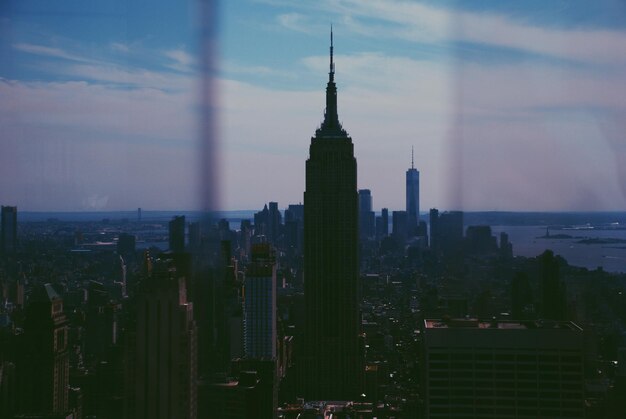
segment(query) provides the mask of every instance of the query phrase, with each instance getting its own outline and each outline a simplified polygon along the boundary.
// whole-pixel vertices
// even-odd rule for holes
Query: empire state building
[[[306,162],[306,189],[304,193],[304,267],[305,311],[306,315],[304,375],[303,389],[305,398],[312,400],[353,400],[360,389],[361,365],[359,339],[360,327],[358,281],[358,214],[357,169],[352,140],[339,122],[337,110],[337,89],[334,81],[333,42],[331,29],[330,64],[329,80],[326,89],[326,107],[323,121],[311,141],[309,158]]]

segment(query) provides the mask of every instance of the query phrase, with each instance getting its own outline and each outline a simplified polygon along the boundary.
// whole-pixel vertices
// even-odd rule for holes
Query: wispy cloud
[[[127,53],[131,51],[131,49],[130,45],[126,43],[114,42],[110,44],[110,48],[115,51],[125,53]]]
[[[17,50],[43,57],[59,58],[60,62],[44,62],[39,66],[47,69],[51,75],[58,75],[69,76],[81,81],[86,81],[90,83],[105,83],[127,88],[137,88],[179,91],[189,89],[192,78],[192,70],[195,63],[195,58],[183,48],[166,50],[154,55],[165,59],[163,66],[166,70],[158,70],[157,65],[153,64],[150,69],[145,66],[130,66],[126,60],[117,64],[114,58],[102,53],[94,57],[85,55],[75,51],[42,45],[19,43],[12,46]],[[112,43],[109,47],[115,51],[126,53],[131,51],[131,44]],[[140,48],[135,44],[135,49]]]
[[[25,52],[31,54],[48,57],[57,58],[74,61],[83,62],[91,62],[92,60],[83,56],[71,53],[63,49],[59,48],[41,45],[32,44],[28,43],[17,43],[13,44],[13,48],[19,51]]]
[[[278,23],[288,29],[300,32],[309,33],[311,32],[311,28],[310,23],[305,16],[299,13],[293,13],[281,14],[277,16]]]
[[[563,59],[579,61],[595,64],[626,64],[626,31],[574,27],[564,28],[534,25],[513,16],[495,13],[462,11],[410,1],[358,0],[320,0],[315,6],[319,12],[336,14],[348,29],[360,35],[386,39],[394,38],[421,43],[444,43],[467,42],[502,48],[508,48],[524,52],[551,56]],[[289,14],[279,15],[279,21],[284,27],[299,31],[307,27],[301,13],[293,12]],[[312,6],[293,1],[282,1],[283,5],[288,4],[295,10],[309,10]]]
[[[169,63],[165,66],[174,70],[187,73],[192,72],[196,64],[196,60],[194,56],[189,53],[185,50],[181,48],[182,49],[177,49],[167,50],[162,53],[167,59],[172,62]]]
[[[220,66],[222,72],[228,74],[236,74],[256,76],[267,77],[277,77],[295,79],[297,75],[292,72],[266,66],[259,66],[255,65],[251,66],[240,65],[230,61],[221,61]]]

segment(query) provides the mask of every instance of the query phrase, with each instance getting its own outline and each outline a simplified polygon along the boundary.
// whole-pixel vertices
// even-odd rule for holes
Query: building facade
[[[156,260],[149,275],[144,282],[137,301],[137,316],[135,352],[133,366],[135,375],[134,382],[134,413],[128,416],[134,418],[193,419],[197,418],[197,332],[193,314],[193,304],[187,301],[185,277],[178,276],[172,260]]]
[[[63,301],[54,289],[51,284],[41,284],[36,286],[30,296],[29,303],[26,310],[24,329],[17,366],[19,395],[18,412],[27,414],[52,415],[64,415],[69,413],[69,367],[68,322],[63,309]]]
[[[423,376],[425,411],[425,418],[584,418],[583,369],[583,330],[572,322],[535,322],[491,321],[485,322],[474,319],[450,319],[446,320],[424,320]]]
[[[251,252],[252,260],[247,269],[244,285],[244,351],[246,358],[265,359],[276,359],[277,334],[276,323],[276,266],[273,253],[269,243],[253,244]]]

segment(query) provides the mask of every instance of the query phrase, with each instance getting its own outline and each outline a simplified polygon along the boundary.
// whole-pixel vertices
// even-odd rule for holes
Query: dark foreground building
[[[15,253],[17,246],[17,207],[13,206],[1,206],[0,231],[0,254],[10,254]]]
[[[358,394],[360,378],[358,292],[358,216],[357,170],[352,141],[338,120],[337,105],[337,91],[334,79],[333,48],[331,31],[330,64],[329,80],[326,90],[326,108],[323,122],[311,140],[310,156],[306,163],[306,189],[304,195],[304,264],[306,320],[303,395],[307,400],[351,400]]]
[[[63,312],[63,301],[50,284],[40,284],[33,289],[25,316],[24,333],[20,336],[21,340],[18,345],[19,351],[17,355],[17,375],[18,389],[17,412],[27,417],[45,417],[57,415],[63,417],[71,416],[69,405],[69,362],[68,339],[68,321]]]
[[[583,370],[583,330],[574,323],[549,321],[484,321],[464,319],[425,320],[423,334],[423,375],[425,418],[584,418]]]

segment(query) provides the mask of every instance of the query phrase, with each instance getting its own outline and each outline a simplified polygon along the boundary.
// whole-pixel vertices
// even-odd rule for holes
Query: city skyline
[[[371,189],[375,208],[404,208],[403,173],[408,164],[408,147],[415,145],[415,167],[422,173],[421,206],[467,210],[616,210],[626,206],[626,157],[618,142],[625,115],[624,92],[625,6],[618,1],[505,4],[498,2],[430,2],[326,1],[305,5],[292,1],[222,2],[219,7],[219,70],[216,81],[220,155],[221,209],[256,209],[270,198],[284,206],[302,201],[308,134],[319,124],[323,98],[318,86],[324,82],[328,27],[334,22],[337,67],[343,76],[339,84],[341,117],[357,144],[359,189]],[[22,211],[62,210],[199,209],[196,102],[198,78],[195,2],[174,6],[158,1],[147,10],[141,2],[114,2],[95,6],[69,1],[44,7],[38,1],[6,3],[0,10],[0,120],[4,130],[0,160],[0,195],[3,205],[15,205]]]

